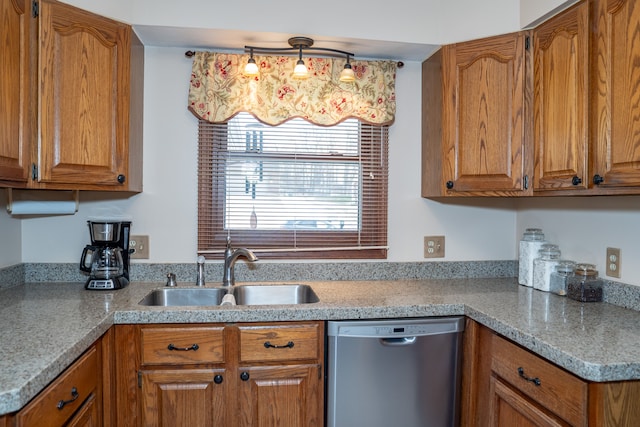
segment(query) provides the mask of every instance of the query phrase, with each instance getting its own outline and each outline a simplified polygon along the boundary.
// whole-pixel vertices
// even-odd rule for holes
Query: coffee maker
[[[96,290],[106,290],[121,289],[129,284],[129,273],[130,257],[129,246],[131,221],[89,220],[88,224],[90,232],[91,244],[86,246],[83,250],[80,262],[80,270],[90,276],[85,285],[85,289]]]

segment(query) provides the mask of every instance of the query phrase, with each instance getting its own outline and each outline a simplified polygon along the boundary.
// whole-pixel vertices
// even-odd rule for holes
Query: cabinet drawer
[[[319,359],[319,337],[320,332],[318,324],[307,324],[268,326],[240,326],[240,362],[279,361],[313,359]]]
[[[37,397],[17,414],[16,421],[16,427],[27,426],[52,427],[64,425],[76,411],[91,395],[95,395],[99,385],[100,373],[96,348],[93,347],[51,384]]]
[[[587,383],[571,374],[518,346],[494,334],[492,340],[494,355],[492,362],[492,371],[523,393],[572,425],[587,425]]]
[[[182,364],[217,363],[224,362],[224,344],[223,327],[165,328],[143,328],[141,332],[142,364],[150,365],[157,364]]]

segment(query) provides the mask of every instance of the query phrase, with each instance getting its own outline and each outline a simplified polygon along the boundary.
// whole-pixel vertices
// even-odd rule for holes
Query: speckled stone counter
[[[598,382],[619,380],[640,379],[640,312],[604,303],[583,304],[550,294],[518,286],[514,278],[484,279],[466,279],[309,282],[321,300],[317,303],[293,306],[239,306],[174,308],[141,306],[137,303],[150,291],[162,285],[157,283],[134,283],[122,290],[105,292],[84,290],[82,284],[27,284],[0,290],[0,402],[0,414],[14,412],[22,407],[70,364],[113,324],[142,323],[185,323],[358,319],[466,315],[585,379]]]

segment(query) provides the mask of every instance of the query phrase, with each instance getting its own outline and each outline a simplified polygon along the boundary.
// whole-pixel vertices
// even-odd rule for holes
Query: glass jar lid
[[[544,235],[541,229],[539,228],[527,228],[524,233],[523,236],[523,240],[530,241],[540,241],[544,240]]]
[[[595,268],[595,264],[582,263],[580,263],[576,265],[575,269],[575,273],[576,275],[587,276],[597,276],[598,272]]]
[[[559,260],[558,263],[555,268],[557,272],[564,275],[568,275],[573,273],[575,269],[576,264],[574,261],[570,260]]]
[[[549,259],[557,259],[561,256],[561,252],[558,245],[554,244],[543,244],[538,252],[539,257]]]

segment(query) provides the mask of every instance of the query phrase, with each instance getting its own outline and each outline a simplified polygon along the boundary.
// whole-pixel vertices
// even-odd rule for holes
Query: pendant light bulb
[[[340,75],[339,81],[344,82],[354,82],[355,80],[355,75],[351,65],[349,61],[349,57],[347,55],[347,61]]]
[[[294,69],[293,76],[294,79],[306,79],[309,77],[308,70],[303,60],[302,59],[302,45],[300,45],[299,48],[299,59],[296,64]]]
[[[244,71],[245,76],[251,77],[255,77],[259,74],[259,70],[254,58],[253,57],[253,50],[251,50],[250,53],[250,57],[247,62],[245,66]]]

